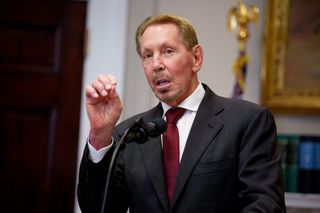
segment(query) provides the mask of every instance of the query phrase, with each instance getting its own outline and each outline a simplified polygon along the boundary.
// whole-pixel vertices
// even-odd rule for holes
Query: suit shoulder
[[[258,103],[251,102],[246,100],[234,99],[227,98],[227,99],[229,102],[230,107],[232,107],[244,110],[248,110],[253,111],[251,110],[257,111],[261,111],[266,110],[266,108],[262,106],[257,104]]]
[[[249,101],[238,99],[234,99],[221,96],[215,93],[206,85],[204,85],[206,92],[203,103],[204,104],[208,107],[215,110],[227,110],[248,111],[262,111],[267,109],[255,103]]]
[[[251,117],[261,113],[263,114],[267,114],[273,117],[272,113],[266,108],[260,105],[253,102],[247,101],[248,100],[233,99],[220,96],[216,96],[216,100],[215,103],[217,103],[221,104],[221,108],[223,108],[225,113],[230,115],[234,115],[238,117],[241,116],[247,117]]]

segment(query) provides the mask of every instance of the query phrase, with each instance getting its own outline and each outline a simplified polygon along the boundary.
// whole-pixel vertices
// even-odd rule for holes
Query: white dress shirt
[[[205,91],[203,87],[199,82],[198,86],[194,92],[180,104],[176,107],[186,108],[186,111],[182,117],[178,120],[177,125],[179,133],[179,160],[181,160],[184,149],[186,145],[187,140],[189,133],[197,112],[200,104],[204,96],[205,92]],[[102,160],[102,159],[107,152],[111,147],[113,143],[108,146],[103,148],[99,150],[96,150],[90,143],[88,139],[89,155],[89,157],[92,161],[96,163]],[[164,120],[165,118],[165,114],[172,106],[169,105],[163,102],[161,102],[163,109],[164,114],[163,115]]]

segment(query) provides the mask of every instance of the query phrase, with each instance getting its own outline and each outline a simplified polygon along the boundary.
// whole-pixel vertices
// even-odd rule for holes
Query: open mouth
[[[164,79],[159,79],[161,80],[157,80],[156,83],[157,86],[164,86],[168,84],[170,82],[168,80]]]
[[[171,81],[166,79],[159,79],[155,81],[155,85],[156,89],[160,92],[163,92],[168,91],[171,84]]]

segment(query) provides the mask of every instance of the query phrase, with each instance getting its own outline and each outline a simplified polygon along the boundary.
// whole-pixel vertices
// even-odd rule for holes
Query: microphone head
[[[146,123],[145,127],[144,128],[150,137],[156,137],[160,135],[165,132],[167,128],[167,124],[165,120],[162,118],[157,118],[155,119],[150,121]]]
[[[128,143],[135,141],[137,143],[141,144],[147,142],[150,136],[152,138],[159,136],[166,131],[167,127],[166,121],[162,118],[158,118],[150,121],[149,122],[145,122],[143,118],[139,116],[139,118],[135,120],[133,124],[129,127],[128,134],[126,135],[124,140]]]

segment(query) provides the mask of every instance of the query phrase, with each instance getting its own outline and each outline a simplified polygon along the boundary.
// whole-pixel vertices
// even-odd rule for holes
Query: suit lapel
[[[207,91],[206,95],[199,107],[198,112],[193,123],[191,130],[189,134],[185,149],[180,163],[178,175],[176,183],[175,193],[173,199],[173,206],[177,199],[181,193],[194,168],[202,155],[209,144],[213,142],[215,137],[219,132],[224,124],[217,119],[216,115],[224,109],[213,102],[213,93],[211,91]]]
[[[214,139],[223,126],[223,124],[217,119],[216,115],[225,109],[217,103],[214,102],[216,96],[205,84],[206,94],[201,104],[200,104],[198,112],[193,123],[181,161],[178,174],[173,202],[172,208],[183,189],[194,168],[205,150]],[[148,139],[150,140],[144,144],[138,145],[142,154],[144,164],[158,197],[166,211],[169,211],[170,206],[168,202],[166,190],[165,179],[163,171],[161,137]],[[145,121],[160,117],[164,114],[160,103],[159,105],[150,111],[144,114]]]

